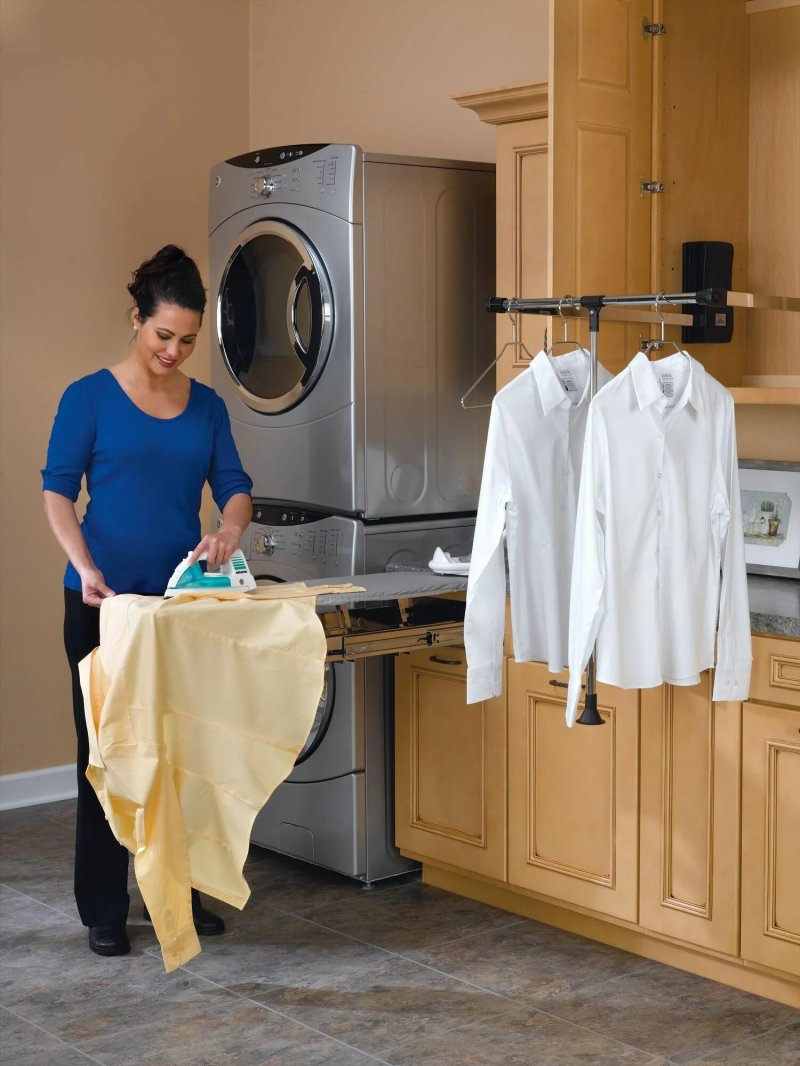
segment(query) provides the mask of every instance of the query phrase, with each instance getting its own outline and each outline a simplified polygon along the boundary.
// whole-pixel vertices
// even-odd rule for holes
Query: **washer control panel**
[[[253,502],[253,521],[250,528],[250,558],[254,564],[264,560],[281,569],[301,570],[309,576],[332,574],[352,574],[356,539],[360,525],[356,520],[329,515],[287,505]]]

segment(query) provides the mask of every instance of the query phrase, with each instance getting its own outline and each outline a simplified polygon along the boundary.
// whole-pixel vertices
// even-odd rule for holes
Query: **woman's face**
[[[136,308],[133,313],[133,322],[136,333],[136,354],[147,370],[160,376],[164,376],[179,368],[193,352],[201,322],[201,316],[199,312],[168,303],[160,302],[150,317],[142,322]]]

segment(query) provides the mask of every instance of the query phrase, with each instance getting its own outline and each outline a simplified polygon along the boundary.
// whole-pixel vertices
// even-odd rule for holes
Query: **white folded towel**
[[[470,561],[471,556],[459,557],[452,556],[447,552],[438,547],[434,551],[433,557],[428,565],[433,572],[446,575],[457,575],[468,576]]]

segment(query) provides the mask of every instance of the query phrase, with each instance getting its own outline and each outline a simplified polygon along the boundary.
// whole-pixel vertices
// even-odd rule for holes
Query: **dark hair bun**
[[[171,244],[165,246],[144,262],[132,273],[133,280],[127,287],[136,304],[141,322],[148,319],[155,311],[159,303],[168,303],[203,313],[206,305],[206,295],[197,265],[180,247]]]

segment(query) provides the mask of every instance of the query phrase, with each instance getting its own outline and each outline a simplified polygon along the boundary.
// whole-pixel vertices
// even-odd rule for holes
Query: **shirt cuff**
[[[501,695],[502,691],[502,662],[495,664],[489,663],[476,666],[468,665],[467,678],[467,704],[477,703]]]
[[[747,699],[749,694],[752,658],[729,665],[718,665],[715,670],[712,700],[716,702],[723,701],[741,702]]]

